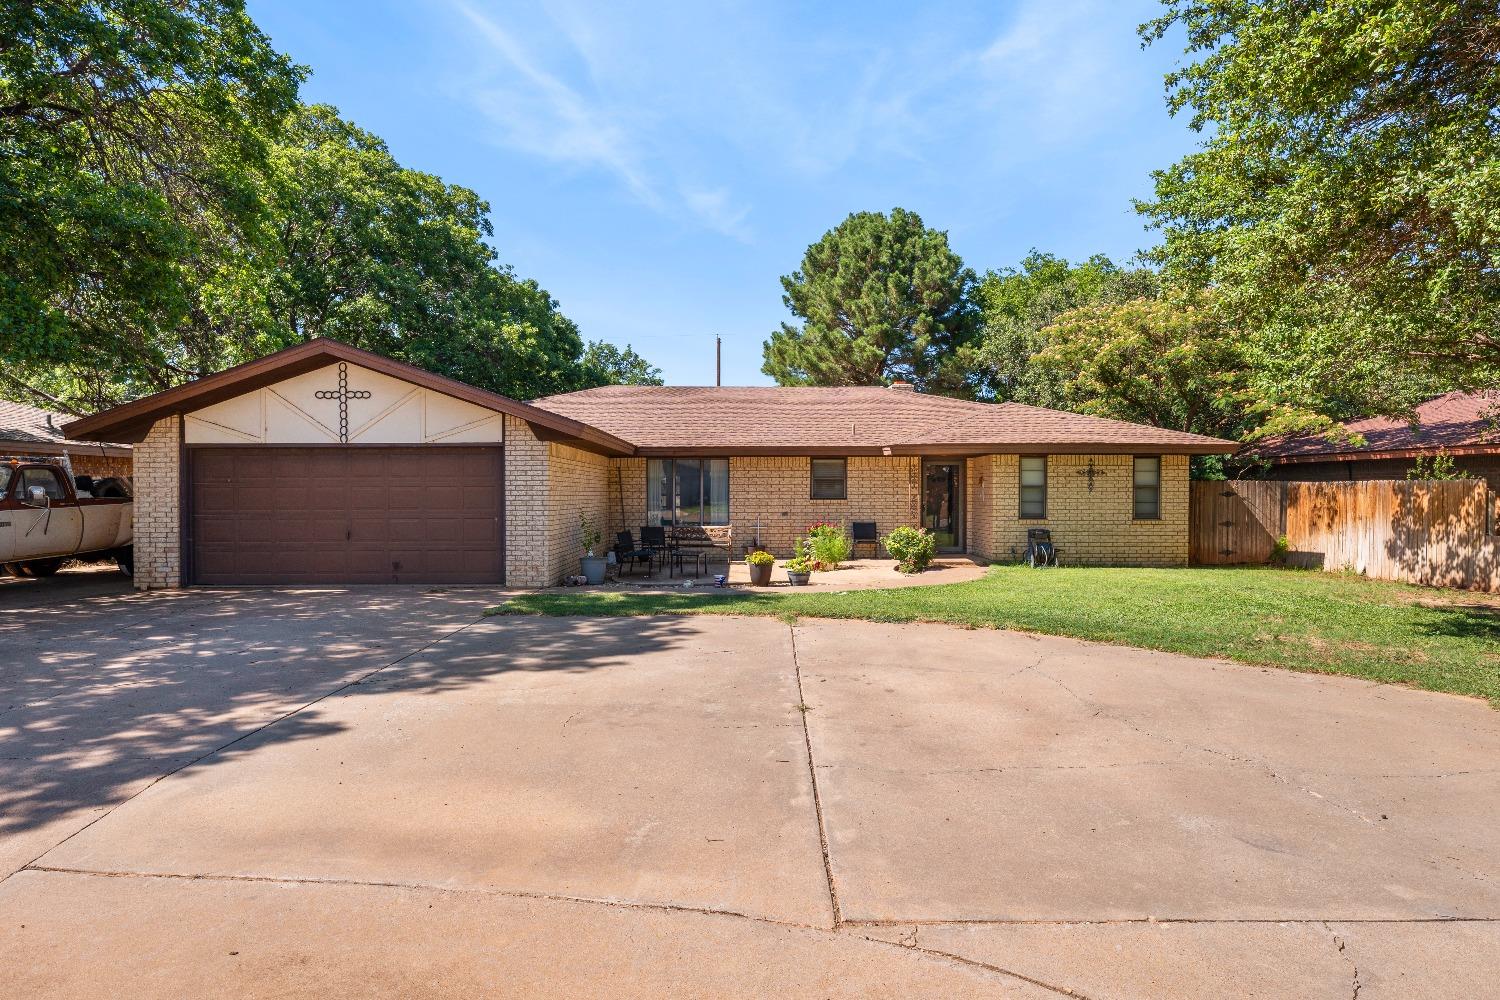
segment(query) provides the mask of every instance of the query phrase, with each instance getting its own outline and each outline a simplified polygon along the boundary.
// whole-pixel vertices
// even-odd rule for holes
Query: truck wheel
[[[64,560],[60,558],[50,559],[33,560],[15,564],[19,571],[16,575],[31,578],[48,577],[55,574],[63,564]]]
[[[116,563],[121,572],[127,576],[133,577],[133,547],[128,547],[116,553]]]

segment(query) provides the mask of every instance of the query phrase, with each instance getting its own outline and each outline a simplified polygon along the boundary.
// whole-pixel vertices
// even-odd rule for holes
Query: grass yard
[[[982,580],[952,585],[838,593],[624,593],[616,591],[545,592],[520,596],[492,611],[497,614],[589,615],[715,614],[858,619],[893,622],[937,622],[1045,633],[1307,671],[1346,675],[1483,698],[1500,708],[1500,598],[1368,580],[1356,576],[1267,568],[1130,569],[1065,567],[1038,571],[1016,566],[994,566]]]

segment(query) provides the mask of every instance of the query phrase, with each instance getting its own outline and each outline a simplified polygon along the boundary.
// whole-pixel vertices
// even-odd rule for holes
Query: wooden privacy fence
[[[1190,559],[1200,565],[1258,564],[1270,561],[1278,538],[1287,536],[1287,564],[1335,571],[1350,570],[1374,578],[1457,588],[1500,591],[1500,536],[1496,536],[1491,494],[1483,480],[1446,481],[1279,482],[1263,481],[1203,481],[1191,483]]]

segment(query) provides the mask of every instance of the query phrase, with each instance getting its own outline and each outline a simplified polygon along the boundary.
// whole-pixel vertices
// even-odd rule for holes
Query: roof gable
[[[209,407],[341,361],[495,412],[526,420],[541,436],[569,441],[583,447],[611,454],[631,454],[631,444],[573,419],[326,338],[318,338],[71,423],[62,429],[73,437],[95,440],[108,437],[118,440],[140,441],[158,419],[169,414],[202,411]]]

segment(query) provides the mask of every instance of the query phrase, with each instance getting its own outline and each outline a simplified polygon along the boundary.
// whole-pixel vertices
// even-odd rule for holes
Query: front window
[[[728,474],[728,459],[686,458],[682,459],[647,459],[647,516],[652,525],[723,525],[729,523]]]
[[[1155,456],[1143,457],[1138,456],[1134,460],[1134,518],[1140,520],[1153,520],[1160,518],[1160,485],[1161,459]]]
[[[1023,456],[1020,460],[1020,491],[1019,516],[1023,519],[1046,519],[1047,483],[1047,462],[1045,456]]]
[[[0,465],[0,499],[4,499],[12,474],[12,467]]]

